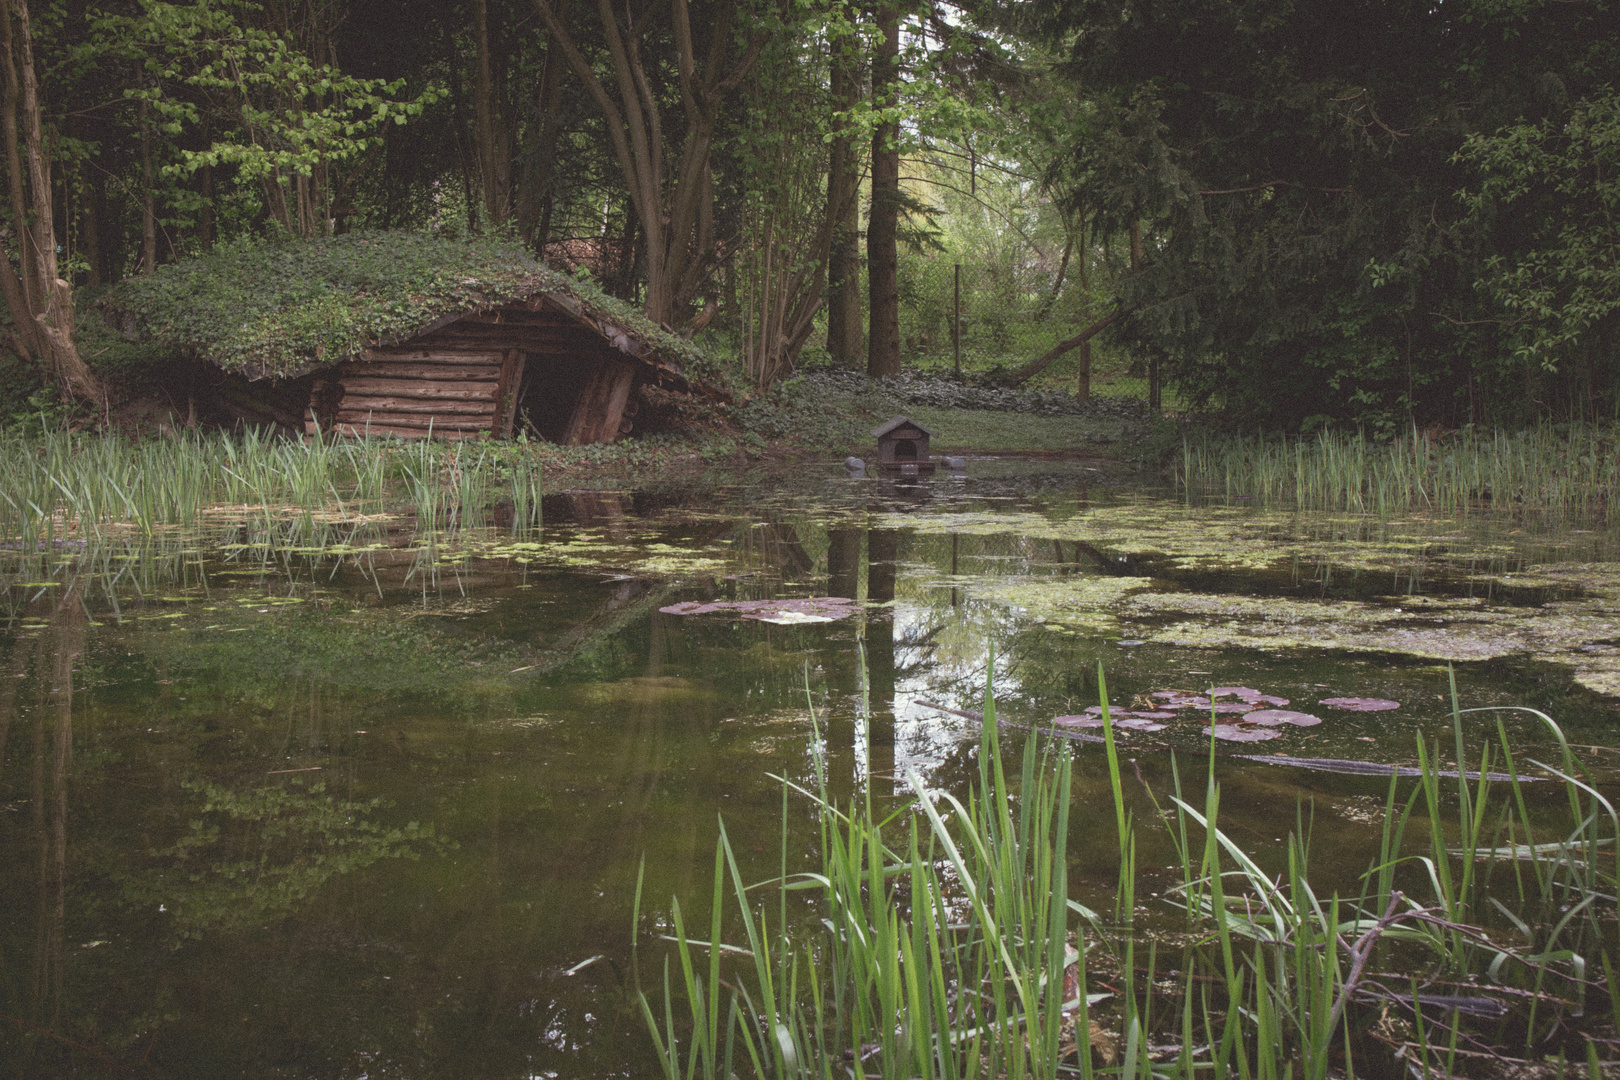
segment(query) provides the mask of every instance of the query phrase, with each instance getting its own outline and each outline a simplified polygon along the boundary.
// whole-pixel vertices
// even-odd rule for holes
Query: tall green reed
[[[315,535],[332,523],[351,523],[371,517],[402,496],[430,528],[468,529],[481,524],[499,483],[497,455],[487,445],[460,443],[449,449],[427,439],[401,445],[385,440],[287,439],[249,430],[238,436],[184,432],[173,438],[140,441],[50,429],[42,435],[0,434],[0,542],[13,549],[30,550],[102,540],[113,534],[150,537],[163,530],[247,521],[255,529],[280,532],[284,539]],[[540,489],[535,470],[509,463],[511,494],[525,523],[537,518]]]
[[[1188,494],[1251,498],[1262,504],[1379,513],[1418,508],[1458,515],[1493,507],[1572,516],[1606,515],[1620,491],[1620,432],[1609,425],[1561,425],[1517,432],[1465,430],[1440,439],[1414,429],[1408,436],[1384,442],[1365,435],[1324,431],[1305,437],[1261,435],[1186,440],[1177,470],[1177,482]]]
[[[1187,921],[1175,934],[1140,924],[1134,910],[1142,876],[1112,722],[1105,711],[1103,749],[1120,840],[1116,914],[1111,924],[1068,897],[1066,843],[1073,763],[1068,744],[1025,739],[1016,784],[1006,774],[988,685],[976,783],[963,799],[907,774],[913,804],[879,821],[868,799],[835,804],[818,756],[814,791],[784,780],[783,861],[776,879],[745,883],[722,821],[706,942],[690,936],[676,904],[659,1009],[639,990],[640,1007],[667,1077],[810,1076],[916,1077],[1106,1075],[1318,1080],[1371,1067],[1370,1055],[1449,1072],[1466,1056],[1513,1058],[1572,1052],[1568,1032],[1593,1029],[1587,991],[1602,988],[1620,1022],[1620,996],[1612,977],[1618,818],[1549,716],[1535,712],[1561,749],[1558,764],[1527,762],[1560,787],[1563,805],[1529,789],[1498,722],[1500,753],[1488,742],[1468,760],[1464,716],[1453,695],[1454,782],[1449,784],[1435,745],[1419,738],[1419,778],[1391,777],[1375,857],[1352,894],[1326,893],[1315,883],[1306,814],[1266,867],[1222,829],[1217,759],[1212,741],[1201,800],[1193,798],[1171,758],[1171,793],[1146,792],[1174,850],[1174,875],[1161,894]],[[785,825],[789,793],[809,799],[818,818],[819,872],[788,874]],[[1087,993],[1092,957],[1108,970],[1109,992]],[[1174,950],[1179,978],[1160,971],[1160,943]],[[807,902],[790,929],[788,896]],[[742,928],[740,945],[720,942],[727,926]]]

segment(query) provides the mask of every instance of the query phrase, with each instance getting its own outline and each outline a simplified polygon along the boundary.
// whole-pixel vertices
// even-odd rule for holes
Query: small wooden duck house
[[[930,456],[929,444],[932,433],[905,415],[899,415],[872,431],[878,445],[878,464],[881,469],[906,473],[932,472],[936,467]]]

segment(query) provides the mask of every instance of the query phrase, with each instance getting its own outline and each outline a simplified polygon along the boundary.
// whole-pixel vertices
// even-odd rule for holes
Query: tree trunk
[[[142,202],[141,209],[142,231],[142,255],[139,272],[149,275],[155,271],[157,252],[154,182],[148,102],[143,99],[139,105],[139,122],[142,177]]]
[[[82,236],[81,247],[87,266],[86,285],[93,288],[104,284],[103,255],[101,244],[101,232],[99,226],[105,202],[104,181],[93,174],[87,185],[84,204],[81,209],[80,231]]]
[[[473,177],[474,170],[466,144],[465,94],[461,76],[460,57],[456,48],[452,29],[447,21],[445,25],[445,43],[447,54],[450,94],[457,158],[461,176],[469,231],[476,233],[478,229],[480,197],[475,193]]]
[[[1088,342],[1095,334],[1113,324],[1119,317],[1119,312],[1115,311],[1094,322],[1079,334],[1055,346],[1041,357],[1009,373],[1002,381],[1003,385],[1014,386],[1021,384],[1042,371],[1061,355]],[[1087,375],[1087,391],[1089,395],[1089,369]]]
[[[827,212],[832,237],[829,255],[827,348],[836,368],[859,368],[864,348],[859,282],[859,160],[854,138],[840,134],[831,144],[827,183]],[[840,111],[848,110],[859,100],[860,84],[858,67],[835,42],[831,68],[831,98]]]
[[[568,63],[560,47],[553,40],[547,48],[536,105],[540,126],[533,149],[521,155],[525,163],[515,200],[518,234],[542,256],[549,237],[550,223],[555,202],[553,181],[558,146],[563,127],[562,90]],[[570,0],[555,0],[554,9],[558,18],[566,24],[569,17]]]
[[[899,374],[900,367],[898,284],[899,146],[899,125],[897,119],[878,124],[874,129],[871,165],[871,206],[867,230],[869,335],[867,373],[874,378]],[[885,4],[878,9],[877,20],[882,39],[875,53],[872,71],[873,103],[876,108],[891,109],[897,105],[899,85],[899,15],[896,7]]]
[[[4,69],[5,98],[0,108],[0,132],[4,136],[12,217],[18,235],[21,271],[14,270],[7,256],[0,282],[10,308],[19,343],[33,350],[33,356],[66,395],[92,401],[104,402],[104,389],[78,353],[73,340],[75,317],[71,286],[58,276],[52,194],[26,0],[0,0],[0,62]],[[19,147],[19,120],[22,142]]]
[[[730,42],[735,0],[725,0],[714,13],[709,50],[701,68],[696,61],[687,0],[670,0],[671,30],[675,42],[685,139],[677,165],[665,170],[663,118],[641,55],[641,41],[650,20],[664,5],[652,3],[635,22],[621,28],[612,0],[598,0],[599,15],[617,92],[617,102],[579,49],[550,0],[535,0],[536,8],[575,73],[600,108],[637,217],[646,255],[645,315],[657,322],[678,326],[689,321],[691,300],[709,277],[715,263],[712,179],[710,153],[722,104],[753,65],[768,38],[763,31],[754,33],[730,72],[722,71]]]
[[[502,225],[508,217],[511,156],[506,150],[507,141],[496,108],[489,35],[487,0],[474,0],[473,9],[476,46],[475,99],[475,136],[485,221],[492,227]]]

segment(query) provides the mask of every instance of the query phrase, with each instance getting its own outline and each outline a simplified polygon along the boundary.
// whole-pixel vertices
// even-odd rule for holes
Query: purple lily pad
[[[1291,704],[1289,699],[1267,694],[1257,694],[1244,699],[1250,706],[1267,705],[1277,708],[1282,708]]]
[[[1103,727],[1103,722],[1099,714],[1087,714],[1056,716],[1051,722],[1055,725],[1063,727],[1090,728]]]
[[[1262,727],[1253,727],[1223,724],[1202,728],[1204,735],[1212,735],[1218,739],[1235,742],[1253,742],[1264,741],[1281,737],[1282,732]]]
[[[1138,710],[1130,714],[1140,719],[1160,720],[1174,719],[1176,714],[1172,712],[1159,710]]]
[[[1400,703],[1392,700],[1373,698],[1350,697],[1324,699],[1319,704],[1332,708],[1350,711],[1383,711],[1390,710],[1400,707]]]
[[[738,618],[766,621],[795,622],[815,622],[830,621],[850,616],[860,609],[857,601],[840,597],[814,597],[765,600],[731,601],[687,601],[659,608],[662,613],[677,615],[691,615],[717,613],[726,613]]]
[[[1251,711],[1242,717],[1243,722],[1273,727],[1283,724],[1288,724],[1304,727],[1312,726],[1322,723],[1321,718],[1303,712],[1275,709]]]
[[[1241,698],[1247,698],[1260,695],[1260,691],[1251,688],[1239,686],[1222,686],[1213,688],[1209,692],[1209,697],[1220,697],[1233,696]]]
[[[1139,714],[1130,717],[1121,719],[1115,722],[1115,727],[1124,729],[1151,732],[1164,730],[1167,725],[1144,718]]]
[[[1213,712],[1219,714],[1240,714],[1252,711],[1254,706],[1247,702],[1217,702],[1210,707]]]

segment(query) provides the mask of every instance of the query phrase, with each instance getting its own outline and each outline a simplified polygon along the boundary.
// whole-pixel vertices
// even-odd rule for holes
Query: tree
[[[6,157],[11,232],[18,256],[14,267],[9,253],[0,262],[0,283],[13,319],[13,347],[20,356],[37,361],[64,394],[83,400],[105,402],[105,388],[80,356],[74,342],[75,314],[71,285],[58,275],[55,215],[52,203],[51,163],[45,145],[44,123],[27,0],[0,0],[0,62],[3,66],[4,98],[0,105],[0,125]]]
[[[872,65],[872,96],[874,115],[871,157],[871,198],[867,234],[868,284],[868,376],[875,377],[893,376],[900,372],[898,264],[898,227],[902,201],[900,183],[900,10],[895,0],[883,0],[876,9],[875,20],[879,37],[874,49]]]
[[[1474,286],[1494,254],[1469,227],[1457,192],[1468,182],[1467,163],[1456,156],[1470,134],[1545,117],[1559,95],[1578,98],[1609,81],[1620,57],[1596,7],[1533,0],[1512,4],[1392,5],[1366,0],[1215,3],[1205,0],[1041,0],[1027,11],[1002,10],[1005,20],[1068,50],[1062,70],[1087,103],[1071,133],[1073,194],[1105,232],[1122,237],[1140,222],[1140,273],[1117,274],[1115,303],[1126,313],[1119,329],[1136,350],[1173,359],[1185,390],[1267,423],[1298,424],[1313,418],[1349,418],[1389,432],[1413,419],[1467,420],[1486,386],[1498,415],[1508,416],[1536,398],[1539,386],[1502,382],[1500,320]]]
[[[610,0],[598,0],[597,8],[616,92],[611,94],[579,47],[555,0],[534,0],[550,35],[607,120],[607,131],[644,244],[646,283],[644,309],[649,318],[667,325],[683,325],[689,320],[691,303],[716,263],[711,152],[722,107],[756,62],[769,36],[763,24],[748,29],[741,48],[733,50],[737,0],[718,0],[705,16],[711,33],[700,67],[688,0],[668,0],[680,105],[679,121],[667,125],[672,133],[684,125],[678,156],[666,174],[666,124],[642,44],[666,5],[650,0],[638,14],[626,7],[627,21],[623,26]]]
[[[177,161],[163,167],[166,174],[185,177],[204,169],[229,168],[238,183],[257,188],[271,217],[293,236],[331,235],[358,170],[363,170],[383,145],[382,131],[390,124],[403,124],[439,95],[431,87],[412,101],[397,98],[403,82],[354,77],[317,58],[335,28],[329,25],[303,26],[313,39],[299,44],[288,27],[242,25],[228,9],[148,1],[130,29],[145,46],[152,85],[125,93],[158,116],[166,134],[177,135],[187,126],[203,124],[219,133],[204,150],[180,150]]]
[[[1500,313],[1514,357],[1552,372],[1569,365],[1606,366],[1610,380],[1616,375],[1616,328],[1620,321],[1620,96],[1610,90],[1574,102],[1535,123],[1518,123],[1468,137],[1458,157],[1479,169],[1479,180],[1463,193],[1472,223],[1488,233],[1490,254],[1478,285]]]

